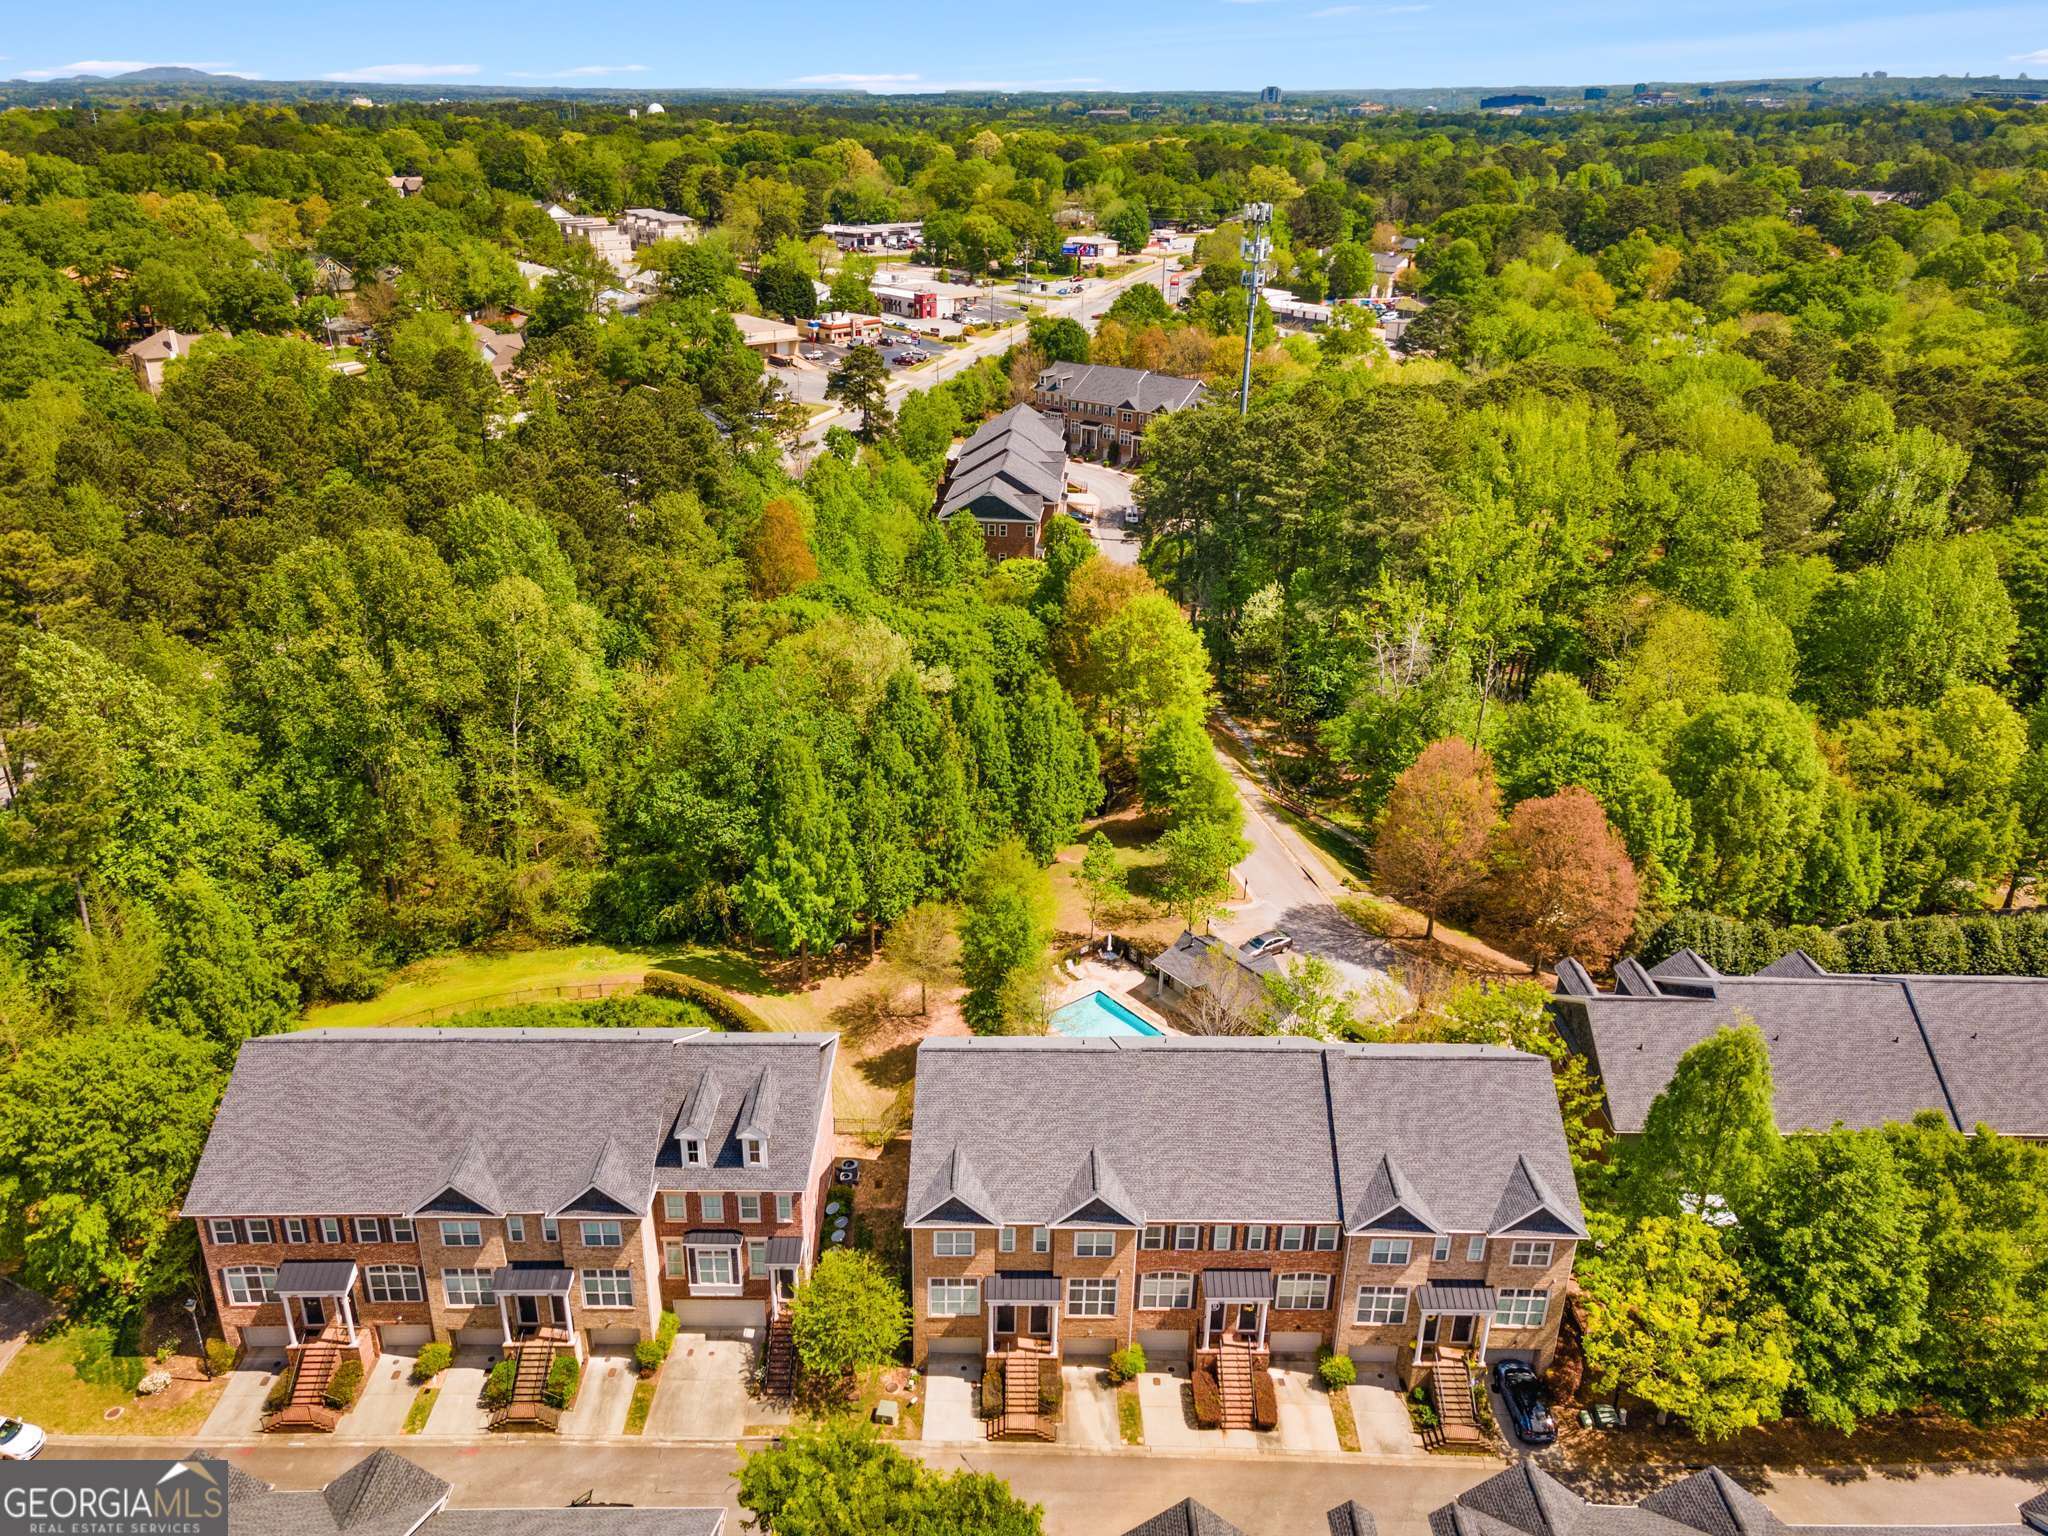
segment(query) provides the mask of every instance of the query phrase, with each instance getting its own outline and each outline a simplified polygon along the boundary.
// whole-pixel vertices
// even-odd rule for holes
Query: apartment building
[[[182,1213],[197,1224],[214,1304],[230,1344],[297,1351],[316,1340],[365,1356],[437,1340],[495,1352],[540,1334],[575,1352],[625,1348],[653,1334],[668,1309],[691,1331],[748,1334],[781,1321],[790,1292],[815,1261],[831,1146],[829,1086],[837,1036],[661,1030],[443,1028],[303,1031],[251,1040],[242,1047]]]
[[[1056,363],[1041,372],[1030,403],[1040,411],[1062,420],[1070,453],[1078,457],[1101,458],[1110,463],[1131,464],[1140,460],[1143,432],[1155,416],[1197,405],[1205,390],[1200,381],[1143,370],[1103,365]]]
[[[995,1358],[1022,1347],[1085,1360],[1137,1342],[1151,1360],[1184,1361],[1235,1348],[1265,1360],[1335,1349],[1363,1362],[1391,1363],[1409,1383],[1445,1363],[1468,1371],[1504,1355],[1548,1363],[1583,1221],[1548,1062],[1496,1046],[1356,1046],[1296,1038],[1182,1037],[1157,1039],[935,1039],[921,1045],[907,1206],[914,1274],[914,1358],[963,1353]]]
[[[1065,508],[1067,493],[1067,456],[1059,424],[1021,404],[989,420],[970,437],[950,463],[938,494],[936,516],[942,522],[961,515],[972,517],[980,527],[991,559],[1036,557],[1041,550],[1045,521]]]
[[[821,233],[834,242],[841,251],[868,253],[909,251],[918,248],[922,240],[922,220],[874,223],[826,223],[821,228]]]
[[[634,250],[668,239],[694,241],[699,237],[698,221],[687,215],[660,209],[637,207],[624,209],[617,224]]]

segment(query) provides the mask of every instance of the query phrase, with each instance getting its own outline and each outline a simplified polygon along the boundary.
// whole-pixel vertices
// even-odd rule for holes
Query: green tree
[[[1759,1194],[1780,1144],[1774,1116],[1771,1066],[1767,1045],[1753,1022],[1722,1029],[1688,1049],[1679,1060],[1669,1084],[1650,1105],[1641,1137],[1624,1147],[1618,1171],[1619,1205],[1640,1216],[1677,1215],[1717,1218],[1731,1212],[1739,1214]]]
[[[1160,859],[1158,887],[1160,897],[1190,931],[1204,922],[1227,901],[1232,889],[1232,869],[1251,851],[1235,827],[1219,821],[1195,820],[1172,826],[1151,846]]]
[[[1683,725],[1672,740],[1667,771],[1673,786],[1688,803],[1694,838],[1692,883],[1722,909],[1738,915],[1779,911],[1793,898],[1803,867],[1803,858],[1828,806],[1829,775],[1809,720],[1788,701],[1738,694],[1715,700]]]
[[[1078,836],[1083,818],[1095,809],[1102,796],[1097,749],[1076,709],[1055,680],[1041,672],[1028,678],[1016,703],[1009,755],[1014,777],[1014,824],[1034,857],[1046,862]]]
[[[1782,1311],[1756,1298],[1716,1228],[1694,1215],[1653,1216],[1631,1224],[1611,1215],[1596,1215],[1589,1223],[1592,1241],[1579,1252],[1575,1274],[1584,1311],[1584,1352],[1595,1391],[1625,1392],[1681,1420],[1701,1440],[1720,1439],[1777,1418],[1792,1374],[1790,1329]]]
[[[1433,743],[1396,779],[1375,832],[1374,882],[1381,891],[1422,911],[1426,918],[1425,938],[1432,936],[1437,916],[1448,903],[1476,887],[1485,875],[1487,848],[1499,818],[1498,801],[1488,760],[1460,738],[1451,737]]]
[[[1076,879],[1082,891],[1089,919],[1091,942],[1097,928],[1111,921],[1129,898],[1128,879],[1117,853],[1104,834],[1098,829],[1089,840]]]
[[[829,1386],[836,1386],[859,1371],[889,1364],[911,1328],[911,1313],[899,1283],[868,1253],[837,1249],[823,1254],[810,1275],[800,1284],[790,1302],[792,1344],[807,1374]]]
[[[1191,709],[1178,709],[1160,716],[1138,752],[1138,779],[1147,811],[1166,816],[1170,825],[1188,821],[1218,821],[1236,830],[1242,826],[1242,808],[1233,782],[1219,760],[1200,715]]]
[[[265,942],[245,913],[198,870],[187,870],[167,889],[160,907],[161,963],[144,1001],[152,1021],[183,1036],[214,1041],[226,1062],[245,1039],[290,1028],[299,1000],[284,974],[278,947]]]
[[[911,908],[890,928],[883,945],[883,956],[891,968],[905,979],[919,986],[920,1016],[928,1016],[928,987],[951,984],[957,973],[957,952],[953,919],[944,906],[934,902],[923,902]]]
[[[759,1529],[781,1536],[1018,1536],[1042,1536],[1042,1509],[1015,1499],[1004,1481],[988,1473],[937,1473],[880,1440],[874,1428],[837,1420],[785,1434],[773,1447],[751,1453],[740,1466],[738,1499]]]
[[[856,346],[848,349],[839,365],[827,377],[826,396],[840,402],[847,410],[860,412],[862,419],[860,434],[862,441],[872,443],[888,433],[891,421],[887,400],[888,368],[879,350],[871,346]]]
[[[851,931],[864,898],[847,817],[837,798],[829,794],[813,751],[801,738],[782,741],[769,758],[764,776],[761,829],[753,865],[737,892],[737,903],[752,932],[783,954],[800,957],[800,985],[807,985],[810,956],[830,950]]]
[[[195,1233],[179,1209],[207,1136],[224,1079],[208,1041],[145,1025],[90,1028],[51,1037],[19,1055],[0,1077],[0,1246],[21,1258],[23,1281],[96,1317],[123,1317],[188,1285],[197,1258]]]
[[[962,1010],[977,1032],[999,1032],[1015,1015],[1005,1010],[1016,1003],[1013,976],[1030,973],[1044,959],[1052,931],[1054,905],[1050,880],[1019,839],[1009,838],[986,851],[969,870],[963,893],[959,927],[961,972],[968,989]],[[1006,998],[1006,984],[1013,989]]]
[[[1029,326],[1029,344],[1048,363],[1065,362],[1085,364],[1090,360],[1089,332],[1070,316],[1040,316],[1032,319]]]

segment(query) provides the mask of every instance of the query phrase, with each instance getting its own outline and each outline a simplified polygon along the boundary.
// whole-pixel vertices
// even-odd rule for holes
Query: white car
[[[0,1460],[25,1461],[37,1457],[44,1447],[46,1440],[45,1431],[22,1420],[0,1417]]]

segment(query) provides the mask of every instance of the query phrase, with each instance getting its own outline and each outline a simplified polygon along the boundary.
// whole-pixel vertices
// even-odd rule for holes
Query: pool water
[[[1164,1033],[1106,994],[1098,990],[1071,1001],[1053,1012],[1049,1024],[1053,1031],[1071,1037],[1140,1036],[1157,1037]]]

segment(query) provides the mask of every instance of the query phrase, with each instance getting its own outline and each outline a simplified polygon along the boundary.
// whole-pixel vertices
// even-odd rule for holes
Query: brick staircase
[[[341,1416],[324,1402],[325,1391],[341,1361],[351,1353],[338,1330],[331,1328],[301,1347],[297,1362],[292,1391],[284,1407],[267,1419],[263,1427],[268,1432],[332,1432]]]
[[[780,1397],[789,1397],[793,1388],[796,1359],[789,1315],[784,1311],[770,1320],[765,1349],[764,1388],[769,1395]]]
[[[1480,1443],[1483,1439],[1473,1408],[1473,1386],[1469,1362],[1463,1355],[1451,1355],[1440,1359],[1431,1367],[1430,1378],[1431,1398],[1439,1419],[1438,1433],[1446,1443]]]
[[[535,1335],[521,1340],[516,1347],[513,1389],[510,1401],[494,1412],[488,1426],[492,1430],[557,1429],[561,1410],[543,1401],[542,1394],[555,1354],[555,1344],[553,1338]]]
[[[1251,1430],[1254,1422],[1254,1403],[1252,1373],[1255,1367],[1253,1350],[1247,1343],[1225,1340],[1218,1351],[1217,1372],[1221,1403],[1221,1428]]]
[[[1056,1437],[1054,1427],[1041,1417],[1039,1409],[1039,1381],[1040,1363],[1050,1352],[1037,1341],[1022,1340],[1004,1357],[1003,1374],[1004,1401],[1001,1415],[989,1422],[988,1439],[1031,1438],[1050,1441]]]

